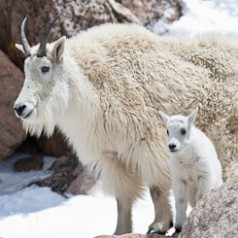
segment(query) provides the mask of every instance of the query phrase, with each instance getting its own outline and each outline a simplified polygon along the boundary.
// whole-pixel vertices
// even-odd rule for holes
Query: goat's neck
[[[70,94],[68,104],[66,109],[57,120],[58,120],[57,125],[64,133],[69,139],[75,148],[80,148],[79,143],[82,147],[84,143],[90,136],[91,138],[96,126],[97,119],[99,115],[99,107],[100,99],[98,93],[95,89],[83,74],[80,70],[78,66],[74,68],[74,62],[72,59],[67,62],[66,69],[69,69],[67,73],[68,81],[68,89]],[[69,70],[73,68],[77,69],[73,72]]]

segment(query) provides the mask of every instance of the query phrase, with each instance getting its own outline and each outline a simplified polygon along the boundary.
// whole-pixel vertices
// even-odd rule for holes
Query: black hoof
[[[170,221],[170,228],[172,228],[174,226],[173,221]]]
[[[180,233],[182,231],[182,227],[180,226],[176,226],[175,228],[175,232],[178,233]]]
[[[149,231],[148,229],[147,234],[156,234],[165,235],[167,231],[167,230],[165,231],[157,230],[153,228],[149,228]],[[169,229],[168,230],[171,228],[173,227],[173,221],[170,221]]]
[[[154,228],[150,228],[147,233],[148,234],[156,234],[165,235],[166,231],[156,230]]]

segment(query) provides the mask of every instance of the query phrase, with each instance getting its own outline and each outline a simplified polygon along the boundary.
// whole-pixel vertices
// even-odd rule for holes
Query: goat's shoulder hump
[[[83,47],[92,47],[105,46],[109,47],[112,45],[118,45],[117,46],[124,44],[128,44],[127,47],[130,47],[130,44],[139,44],[146,41],[151,44],[156,43],[159,37],[142,26],[134,24],[118,24],[108,23],[93,27],[85,31],[80,32],[79,34],[69,39],[68,44],[74,48],[75,44],[79,45]]]

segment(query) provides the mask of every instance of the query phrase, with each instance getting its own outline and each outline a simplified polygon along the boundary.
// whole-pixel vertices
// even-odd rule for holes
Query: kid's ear
[[[190,126],[194,121],[196,117],[198,110],[198,106],[196,109],[192,111],[192,112],[188,117],[188,122]]]
[[[168,116],[164,113],[160,111],[159,112],[159,113],[164,122],[167,123],[167,122],[169,118],[169,116]]]
[[[25,52],[23,46],[21,44],[17,44],[16,42],[15,47],[19,50],[24,54],[25,54]]]
[[[64,36],[62,37],[55,42],[52,52],[52,57],[54,62],[59,63],[61,63],[63,59],[63,55],[65,43],[66,37]]]

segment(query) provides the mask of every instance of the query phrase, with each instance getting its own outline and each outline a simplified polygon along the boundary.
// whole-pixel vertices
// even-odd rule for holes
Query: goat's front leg
[[[106,152],[103,162],[103,166],[101,166],[101,179],[103,188],[106,192],[115,196],[117,201],[117,206],[118,214],[117,225],[115,233],[117,235],[128,233],[132,232],[132,221],[131,219],[132,205],[137,198],[139,197],[142,192],[141,178],[136,173],[132,173],[126,166],[126,164],[122,163],[117,156],[117,153],[111,152]]]
[[[186,220],[187,201],[187,186],[186,182],[180,179],[176,178],[177,179],[173,179],[173,190],[175,199],[176,215],[175,226],[176,232],[180,232],[184,223]]]
[[[132,232],[132,221],[131,216],[132,206],[132,202],[128,199],[120,197],[116,199],[117,203],[117,208],[118,214],[117,221],[117,225],[116,229],[115,234],[119,235],[121,234],[128,233]]]

